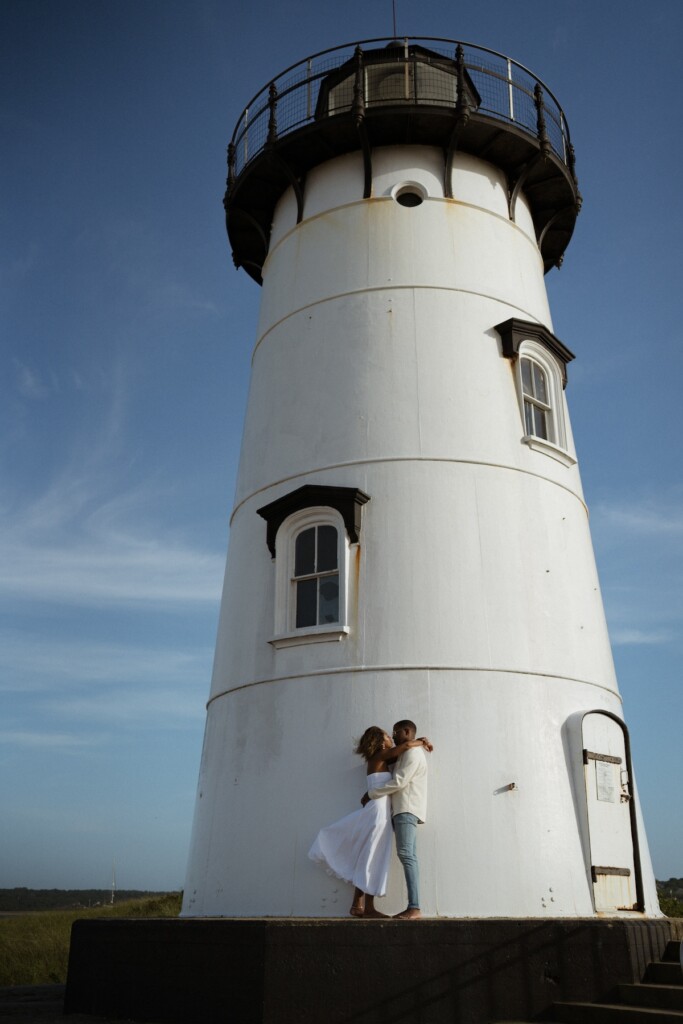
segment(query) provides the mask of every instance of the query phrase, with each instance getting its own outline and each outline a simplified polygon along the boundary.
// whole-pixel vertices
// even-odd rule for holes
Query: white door
[[[596,912],[612,912],[638,910],[630,804],[632,794],[626,759],[626,747],[623,729],[618,722],[604,714],[592,711],[583,718],[582,729],[585,783],[588,814],[594,899]]]

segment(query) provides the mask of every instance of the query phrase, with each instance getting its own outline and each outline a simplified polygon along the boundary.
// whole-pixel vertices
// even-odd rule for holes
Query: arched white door
[[[632,792],[625,732],[621,723],[605,713],[591,712],[583,717],[582,728],[584,772],[590,840],[592,881],[596,911],[605,913],[639,910],[638,888],[634,850],[633,819],[631,812]]]

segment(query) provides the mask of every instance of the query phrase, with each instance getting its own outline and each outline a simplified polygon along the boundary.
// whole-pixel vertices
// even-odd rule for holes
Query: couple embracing
[[[416,847],[417,825],[425,821],[427,796],[427,764],[425,752],[434,749],[426,737],[416,738],[417,727],[411,720],[401,720],[394,725],[392,737],[377,725],[369,727],[358,742],[355,752],[365,759],[367,770],[367,791],[361,799],[361,809],[321,830],[309,852],[309,857],[324,866],[330,874],[355,885],[355,891],[350,913],[355,917],[372,918],[386,917],[374,908],[374,897],[385,895],[392,847],[392,831],[395,838],[397,855],[403,867],[408,894],[408,906],[397,918],[407,920],[420,918],[419,875]]]

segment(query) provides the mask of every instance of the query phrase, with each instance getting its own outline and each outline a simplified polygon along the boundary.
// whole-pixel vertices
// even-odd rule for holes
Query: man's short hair
[[[401,729],[409,729],[416,733],[417,731],[417,727],[415,723],[410,720],[402,720],[395,723],[393,728],[394,730]]]

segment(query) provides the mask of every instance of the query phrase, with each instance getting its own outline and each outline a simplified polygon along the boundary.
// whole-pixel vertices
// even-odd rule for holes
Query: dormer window
[[[358,544],[361,525],[361,510],[370,497],[356,488],[306,485],[257,510],[267,523],[266,540],[275,564],[274,635],[269,642],[276,648],[343,639],[350,631],[348,619],[350,578],[349,563],[352,546]]]
[[[570,350],[543,325],[513,318],[495,326],[502,339],[503,355],[514,362],[515,377],[522,431],[521,441],[532,449],[552,457],[568,466],[576,463],[575,457],[570,454],[565,420],[563,391],[567,381],[567,363],[574,357]]]

